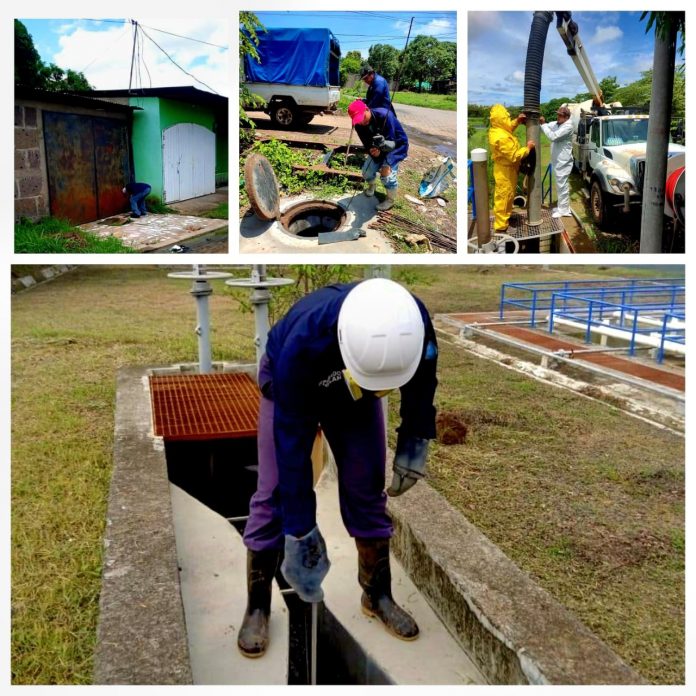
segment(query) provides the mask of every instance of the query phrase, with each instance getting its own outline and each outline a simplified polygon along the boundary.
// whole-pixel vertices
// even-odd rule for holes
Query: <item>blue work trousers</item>
[[[362,169],[362,175],[367,182],[373,182],[382,167],[387,163],[385,162],[379,163],[370,156],[367,157]],[[397,177],[398,173],[398,163],[391,167],[391,171],[389,175],[385,176],[380,176],[382,183],[386,189],[396,189],[398,185]]]
[[[130,196],[130,203],[133,214],[137,216],[147,214],[147,210],[145,202],[145,198],[151,193],[151,187],[149,186],[144,190]]]
[[[381,400],[371,396],[365,396],[354,404],[350,418],[345,418],[345,409],[322,408],[321,429],[329,444],[337,465],[340,512],[345,526],[350,536],[361,538],[392,537],[393,525],[386,510],[385,475],[386,448],[384,418]],[[273,429],[274,403],[271,399],[261,396],[258,425],[258,476],[257,489],[250,502],[250,515],[245,528],[244,543],[250,550],[284,549],[278,482],[278,469]],[[265,384],[271,379],[267,358],[263,355],[259,370],[259,384]],[[345,393],[345,398],[350,399],[347,388],[337,384]]]

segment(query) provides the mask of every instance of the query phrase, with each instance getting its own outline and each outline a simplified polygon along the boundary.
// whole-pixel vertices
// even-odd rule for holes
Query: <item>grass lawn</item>
[[[442,95],[444,94],[433,94],[426,92],[421,93],[408,91],[399,91],[392,98],[393,103],[438,109],[456,111],[457,107],[457,99],[456,94]],[[341,96],[339,101],[338,108],[345,111],[350,103],[356,99],[365,97],[366,89],[358,87],[350,90],[341,90]]]
[[[229,202],[225,202],[219,204],[216,208],[200,215],[202,217],[214,219],[229,219]]]
[[[45,218],[37,222],[31,222],[25,219],[15,224],[15,253],[133,253],[133,250],[126,246],[118,239],[113,237],[101,238],[86,232],[66,221],[54,218]]]
[[[472,356],[442,338],[437,408],[462,412],[472,425],[466,445],[432,445],[428,481],[523,568],[652,682],[677,683],[684,680],[684,440],[626,416],[611,407],[539,383]],[[95,641],[106,505],[112,462],[116,370],[123,365],[163,365],[197,360],[196,313],[187,283],[167,278],[168,269],[153,266],[83,267],[12,298],[12,446],[11,491],[12,606],[11,663],[13,684],[90,684]],[[431,313],[494,308],[503,281],[626,275],[626,268],[511,266],[394,266],[391,276],[409,285],[427,304]],[[211,303],[213,360],[254,361],[254,316],[242,312],[220,283],[214,283]]]

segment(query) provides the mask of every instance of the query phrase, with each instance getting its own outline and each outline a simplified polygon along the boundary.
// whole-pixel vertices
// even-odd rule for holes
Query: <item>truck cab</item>
[[[632,108],[614,107],[598,113],[572,108],[579,105],[569,105],[575,131],[572,140],[574,165],[581,175],[589,191],[590,207],[593,220],[598,227],[604,227],[612,215],[619,213],[629,213],[632,206],[641,206],[645,169],[649,116]],[[685,146],[670,143],[668,157],[668,178],[672,171],[684,166]]]

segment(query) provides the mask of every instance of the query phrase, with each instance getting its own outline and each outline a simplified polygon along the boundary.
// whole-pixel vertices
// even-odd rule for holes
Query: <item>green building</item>
[[[153,195],[168,203],[189,199],[215,192],[217,188],[228,184],[228,98],[187,86],[128,90],[99,90],[88,93],[98,98],[134,107],[131,133],[133,180],[151,184]]]

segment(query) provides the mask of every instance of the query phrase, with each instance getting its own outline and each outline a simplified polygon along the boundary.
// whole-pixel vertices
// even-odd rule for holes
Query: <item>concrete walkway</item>
[[[109,224],[102,220],[82,225],[80,228],[99,237],[115,237],[122,240],[124,244],[137,251],[148,252],[169,251],[169,247],[228,227],[228,221],[224,220],[196,217],[191,215],[163,214],[150,213],[134,220],[127,215],[115,217],[123,218],[125,224]]]

